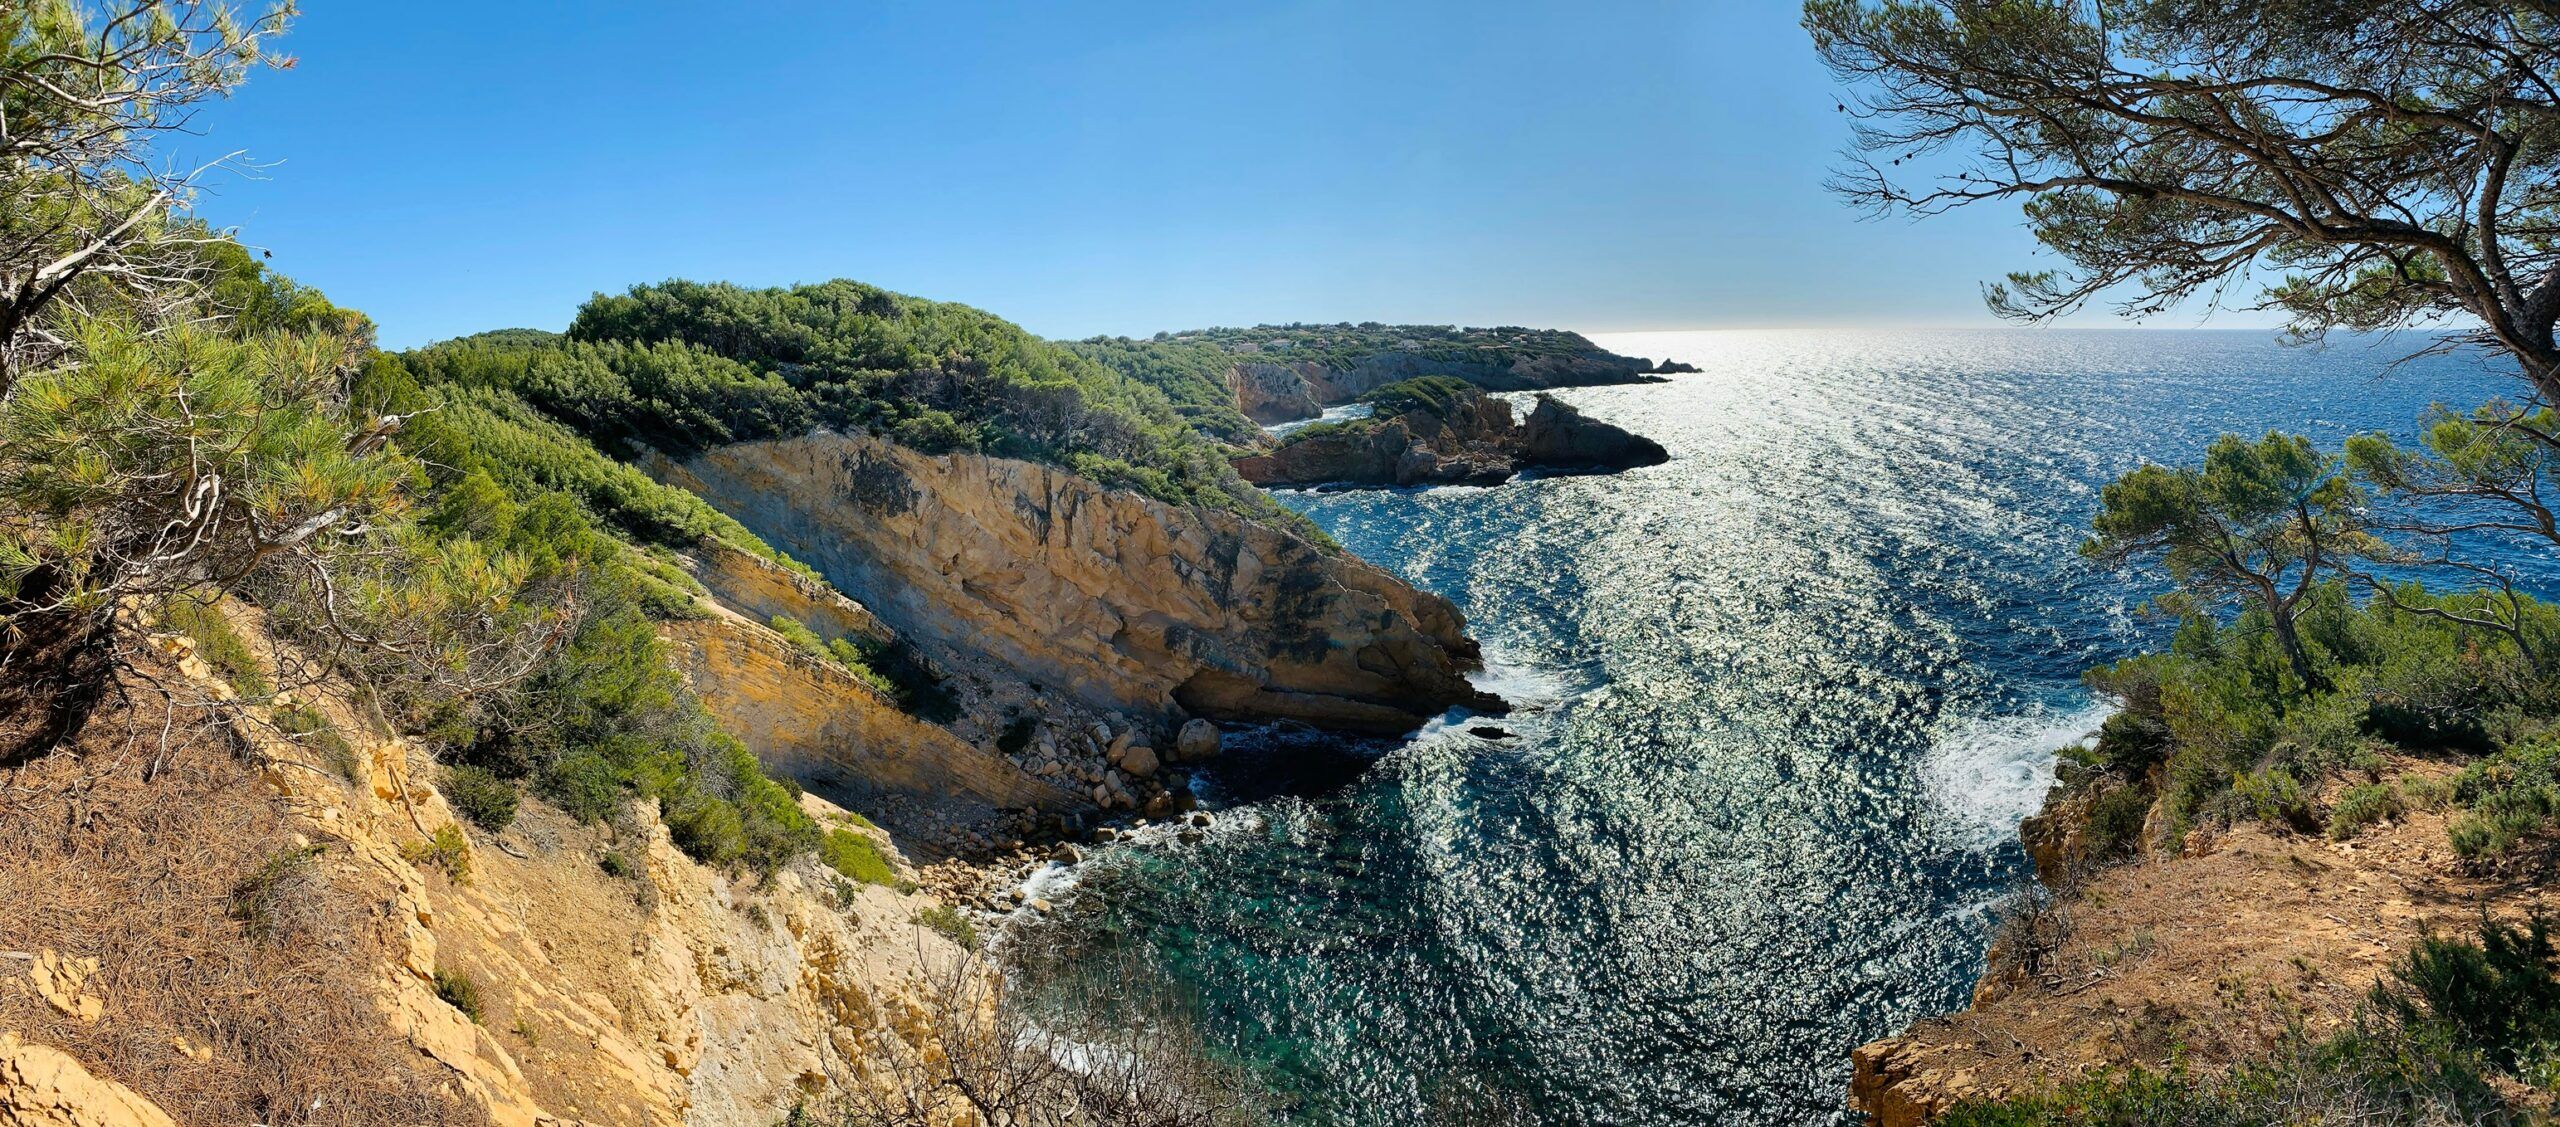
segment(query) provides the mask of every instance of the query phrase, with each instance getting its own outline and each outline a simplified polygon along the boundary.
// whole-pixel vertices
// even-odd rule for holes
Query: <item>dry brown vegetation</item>
[[[2539,873],[2467,863],[2447,842],[2445,812],[2414,808],[2374,825],[2347,843],[2252,822],[2189,838],[2185,852],[2079,873],[2065,891],[2012,912],[1969,1010],[1919,1022],[1901,1036],[1859,1049],[1859,1090],[1887,1123],[1912,1122],[1902,1112],[1942,1109],[1956,1097],[2013,1094],[2129,1066],[2180,1066],[2209,1073],[2266,1056],[2297,1028],[2317,1038],[2346,1028],[2395,960],[2423,935],[2465,935],[2486,915],[2512,921],[2551,910]],[[2399,757],[2387,769],[2405,779],[2445,775],[2445,764]]]
[[[302,1125],[453,1124],[485,1121],[441,1092],[419,1069],[421,1061],[374,1010],[363,974],[386,963],[355,903],[330,888],[323,872],[336,858],[292,833],[286,811],[221,709],[180,705],[128,677],[70,747],[0,771],[0,952],[0,1025],[72,1054],[94,1071],[151,1099],[181,1123]],[[78,993],[99,1003],[94,1022],[63,1011],[34,989],[31,968],[46,951],[66,960],[98,960]]]

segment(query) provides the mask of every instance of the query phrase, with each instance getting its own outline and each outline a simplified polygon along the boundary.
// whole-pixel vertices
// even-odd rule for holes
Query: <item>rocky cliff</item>
[[[1255,421],[1266,425],[1317,416],[1325,406],[1349,402],[1372,390],[1405,380],[1428,375],[1454,376],[1487,391],[1504,392],[1659,381],[1645,361],[1606,353],[1529,355],[1498,360],[1472,361],[1392,351],[1373,354],[1342,367],[1322,361],[1240,361],[1228,376],[1238,409]]]
[[[764,881],[699,865],[681,854],[647,805],[634,806],[619,827],[582,825],[538,803],[498,834],[467,828],[437,789],[438,769],[411,743],[374,734],[366,711],[326,686],[294,690],[295,704],[326,718],[332,741],[287,739],[266,705],[190,703],[231,699],[184,638],[161,635],[143,670],[170,699],[137,682],[123,711],[92,721],[93,746],[11,768],[0,810],[0,891],[13,906],[0,923],[0,1123],[98,1127],[244,1122],[767,1127],[853,1073],[857,1036],[913,1013],[921,971],[958,956],[948,940],[911,922],[932,897],[848,881],[806,857]],[[884,835],[813,797],[803,806],[825,826],[869,837],[902,875],[913,875]],[[124,753],[129,732],[173,733],[152,758]],[[254,639],[254,614],[234,612]]]
[[[1390,417],[1363,420],[1294,437],[1266,453],[1235,459],[1238,474],[1257,485],[1296,486],[1331,484],[1398,487],[1431,484],[1498,484],[1527,469],[1567,472],[1604,472],[1664,462],[1669,456],[1660,444],[1591,418],[1543,393],[1525,423],[1515,420],[1510,402],[1474,391],[1447,405],[1415,408]]]
[[[993,662],[1041,698],[1127,717],[1165,736],[1188,715],[1235,721],[1295,720],[1344,731],[1404,732],[1454,704],[1499,705],[1466,682],[1479,657],[1457,611],[1444,600],[1415,590],[1380,569],[1222,510],[1178,506],[1106,488],[1049,465],[969,455],[928,456],[873,437],[819,431],[801,437],[727,446],[679,462],[655,458],[652,471],[701,495],[774,544],[815,567],[894,629],[950,665]]]

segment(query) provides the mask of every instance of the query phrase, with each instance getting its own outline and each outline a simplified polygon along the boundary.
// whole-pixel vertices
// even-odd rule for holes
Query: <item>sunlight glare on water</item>
[[[1663,442],[1673,461],[1615,476],[1542,478],[1494,488],[1284,494],[1351,550],[1457,602],[1496,661],[1486,680],[1536,707],[1498,722],[1508,740],[1445,723],[1334,776],[1350,781],[1298,795],[1258,796],[1200,843],[1105,850],[1087,864],[1057,927],[1075,943],[1136,949],[1195,1000],[1202,1029],[1271,1084],[1290,1123],[1524,1122],[1562,1124],[1844,1123],[1849,1049],[1965,1000],[1988,937],[1984,911],[2021,869],[2013,825],[2039,802],[2056,746],[2079,741],[2105,713],[2078,685],[2081,670],[2158,641],[2163,626],[2133,613],[2150,590],[2076,560],[2099,485],[2145,460],[2192,461],[2216,433],[2303,429],[2327,447],[2365,428],[2407,432],[2430,400],[2473,404],[2507,387],[2467,358],[2431,359],[2380,375],[2403,348],[2286,349],[2255,332],[1638,333],[1599,339],[1621,353],[1688,360],[1705,370],[1664,384],[1567,390],[1568,402]],[[1255,757],[1242,752],[1221,774],[1250,775]]]

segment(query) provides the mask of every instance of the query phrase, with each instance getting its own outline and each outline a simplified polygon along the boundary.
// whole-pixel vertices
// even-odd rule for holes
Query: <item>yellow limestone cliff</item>
[[[1480,658],[1455,607],[1373,566],[1220,509],[1178,506],[1100,485],[1049,465],[972,455],[926,455],[873,437],[819,431],[804,436],[717,448],[680,463],[651,459],[658,476],[698,493],[777,546],[808,563],[911,640],[927,641],[942,654],[983,658],[1085,705],[1165,722],[1182,713],[1232,721],[1290,719],[1336,729],[1400,733],[1455,704],[1496,705],[1465,680]]]
[[[343,754],[283,735],[266,706],[171,707],[182,739],[145,757],[124,732],[160,733],[158,717],[93,720],[90,748],[15,767],[5,781],[27,856],[0,873],[12,910],[0,914],[0,961],[0,1123],[108,1127],[225,1121],[280,1096],[305,1109],[296,1122],[766,1126],[842,1079],[859,1031],[911,1011],[921,969],[957,951],[912,921],[932,897],[846,881],[806,857],[764,881],[703,866],[681,854],[650,810],[636,807],[622,830],[580,824],[535,802],[499,834],[467,828],[433,785],[436,768],[408,741],[374,736],[362,711],[332,692],[305,688],[294,699],[346,739]],[[163,684],[214,702],[231,695],[179,637],[160,635]],[[803,804],[823,825],[868,836],[906,872],[886,836],[818,799]],[[242,938],[245,902],[276,918],[276,939]],[[255,638],[254,613],[235,612]]]

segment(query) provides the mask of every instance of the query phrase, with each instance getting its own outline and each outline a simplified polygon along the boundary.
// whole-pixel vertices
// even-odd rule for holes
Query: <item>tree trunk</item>
[[[2291,606],[2283,603],[2270,603],[2268,608],[2275,635],[2303,688],[2307,691],[2322,691],[2329,688],[2328,682],[2313,667],[2298,635]]]

